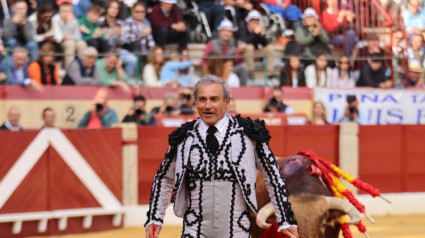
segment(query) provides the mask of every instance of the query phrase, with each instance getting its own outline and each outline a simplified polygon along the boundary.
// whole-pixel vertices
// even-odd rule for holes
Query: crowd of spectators
[[[36,7],[24,0],[9,1],[11,15],[2,19],[2,43],[0,47],[0,83],[30,86],[42,91],[42,85],[100,85],[117,87],[129,92],[129,85],[133,84],[154,87],[163,86],[184,87],[193,86],[200,75],[217,74],[232,87],[247,86],[256,78],[255,72],[258,61],[262,61],[264,74],[268,79],[276,79],[281,86],[308,87],[352,88],[356,86],[387,88],[400,87],[424,87],[424,47],[425,11],[420,0],[407,0],[402,15],[405,28],[395,28],[391,46],[383,46],[379,36],[373,32],[369,34],[366,41],[360,42],[358,28],[353,27],[357,19],[356,9],[343,1],[333,0],[323,0],[321,13],[310,7],[302,11],[296,1],[254,0],[194,0],[200,13],[204,14],[211,35],[207,40],[202,58],[198,60],[190,59],[188,45],[194,30],[192,22],[188,22],[185,9],[180,6],[184,0],[135,1],[129,7],[126,2],[115,0],[45,1]],[[287,28],[281,34],[275,33],[284,45],[283,68],[276,68],[274,44],[279,44],[266,34],[264,9],[283,18]],[[177,51],[168,52],[165,47],[170,44],[177,44]]]

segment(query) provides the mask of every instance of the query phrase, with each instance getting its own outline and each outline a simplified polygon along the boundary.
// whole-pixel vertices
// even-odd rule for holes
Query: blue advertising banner
[[[336,89],[316,88],[314,91],[314,100],[324,103],[326,110],[327,118],[330,123],[338,123],[345,115],[348,110],[347,97],[350,95],[355,95],[358,102],[358,110],[357,121],[361,124],[369,124],[373,125],[380,124],[425,124],[425,90],[391,90],[369,89],[362,88],[354,89]]]

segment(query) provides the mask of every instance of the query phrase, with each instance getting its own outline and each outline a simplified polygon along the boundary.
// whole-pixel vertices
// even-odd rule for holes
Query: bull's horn
[[[328,204],[328,208],[331,209],[339,210],[344,212],[350,217],[351,221],[347,223],[352,224],[356,224],[360,221],[361,217],[361,213],[350,203],[342,199],[334,197],[330,197],[326,196],[327,204]]]
[[[266,222],[266,221],[268,217],[274,214],[274,208],[271,202],[270,202],[263,207],[262,207],[258,213],[256,218],[256,222],[259,227],[265,229],[267,229],[272,225]]]

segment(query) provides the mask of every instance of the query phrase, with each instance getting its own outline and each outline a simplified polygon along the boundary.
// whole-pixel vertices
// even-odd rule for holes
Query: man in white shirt
[[[162,226],[165,213],[173,187],[174,191],[173,197],[175,214],[183,219],[183,237],[221,237],[248,238],[250,234],[250,212],[257,214],[257,204],[255,190],[255,183],[258,169],[264,178],[272,203],[276,210],[276,215],[280,232],[291,238],[298,238],[296,225],[284,181],[280,174],[274,157],[268,145],[270,137],[263,121],[254,121],[239,116],[233,117],[225,113],[230,101],[230,91],[228,86],[219,78],[215,76],[205,76],[195,85],[194,94],[196,105],[200,118],[195,121],[189,122],[183,125],[169,136],[169,149],[154,179],[146,225],[146,236],[150,238],[158,236]]]

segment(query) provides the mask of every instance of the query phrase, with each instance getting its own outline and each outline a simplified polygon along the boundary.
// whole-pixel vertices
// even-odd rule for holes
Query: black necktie
[[[217,130],[218,129],[214,126],[210,126],[207,131],[206,142],[207,143],[207,147],[212,154],[213,155],[215,155],[218,149],[219,145],[218,141],[214,134]]]

